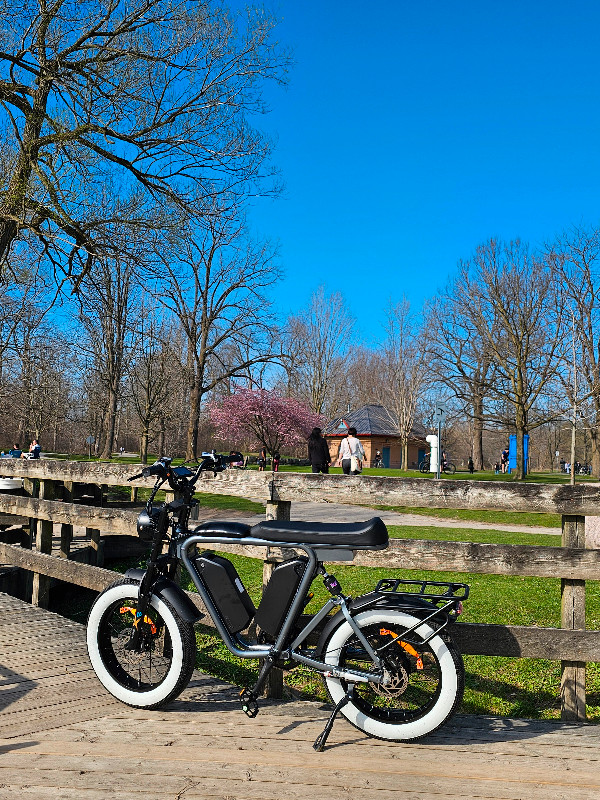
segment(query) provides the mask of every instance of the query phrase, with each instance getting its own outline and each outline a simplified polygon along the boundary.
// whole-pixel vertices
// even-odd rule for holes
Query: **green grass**
[[[522,545],[561,546],[561,536],[552,534],[534,534],[515,532],[463,528],[459,529],[451,528],[443,528],[435,526],[387,526],[390,538],[434,540],[441,541],[452,541]]]
[[[259,514],[264,513],[266,506],[262,503],[256,502],[240,497],[214,494],[202,492],[195,495],[200,506],[209,508],[229,510],[233,509],[245,512]]]
[[[551,661],[481,656],[465,656],[466,686],[462,712],[469,713],[547,719],[560,719],[560,663]],[[553,579],[455,573],[393,570],[394,577],[416,580],[440,580],[470,583],[471,593],[465,604],[463,621],[518,625],[560,626],[560,579]],[[256,676],[257,662],[237,659],[230,654],[211,628],[200,628],[198,632],[199,668],[240,686],[251,684]],[[561,537],[541,534],[533,535],[494,531],[441,529],[414,527],[391,528],[390,535],[411,538],[519,544],[559,545]],[[347,594],[356,595],[369,592],[381,578],[390,576],[390,569],[335,565],[333,569]],[[313,699],[326,699],[320,678],[304,668],[297,668],[286,674],[285,681],[288,691]],[[255,603],[259,603],[262,587],[262,562],[247,557],[223,554],[233,562]],[[587,670],[588,718],[600,722],[600,664],[589,663]],[[589,629],[600,629],[600,582],[587,581],[586,586],[586,624]],[[313,585],[315,596],[306,611],[313,614],[329,596],[318,579]]]
[[[485,481],[514,482],[514,477],[509,474],[497,474],[492,470],[477,471],[472,476],[466,469],[463,471],[459,470],[453,475],[442,474],[441,478],[445,480],[466,480]],[[418,469],[407,470],[391,468],[366,468],[362,470],[362,475],[385,477],[396,477],[419,478],[426,480],[435,479],[435,473],[421,473]],[[554,472],[533,472],[525,477],[524,482],[535,483],[568,484],[570,480],[570,476],[564,473]],[[311,472],[311,466],[298,466],[280,465],[279,472],[299,472],[304,473]],[[593,476],[576,476],[576,483],[598,480]],[[330,467],[330,474],[342,474],[342,469],[338,467]],[[246,469],[255,470],[259,468],[255,465],[251,465]]]
[[[203,492],[195,495],[199,506],[219,510],[235,510],[253,514],[264,514],[265,504],[240,497]],[[109,499],[119,501],[129,501],[131,494],[131,488],[120,486],[110,486],[108,492]],[[151,489],[139,488],[137,497],[140,504],[145,503],[151,494]],[[161,490],[156,494],[156,502],[164,502],[165,492]]]
[[[524,512],[446,509],[432,508],[419,508],[403,506],[376,505],[370,507],[380,510],[390,511],[401,514],[409,514],[461,521],[476,521],[488,524],[497,524],[550,527],[561,527],[561,518],[559,514]]]

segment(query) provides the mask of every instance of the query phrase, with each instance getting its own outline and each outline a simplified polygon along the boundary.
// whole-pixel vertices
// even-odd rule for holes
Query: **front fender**
[[[352,617],[369,608],[388,608],[396,610],[403,610],[409,612],[417,618],[424,619],[430,616],[434,611],[439,610],[435,605],[417,596],[413,597],[392,593],[384,594],[377,592],[372,592],[353,599],[349,605],[349,611]],[[326,644],[333,632],[346,618],[340,609],[328,621],[320,634],[315,653],[315,658],[322,659]],[[439,612],[442,617],[447,618],[446,612]]]
[[[192,624],[196,622],[204,616],[184,591],[172,581],[164,577],[159,577],[152,588],[152,593],[171,604],[183,620]],[[140,583],[145,573],[143,569],[134,568],[129,570],[125,573],[125,577]]]

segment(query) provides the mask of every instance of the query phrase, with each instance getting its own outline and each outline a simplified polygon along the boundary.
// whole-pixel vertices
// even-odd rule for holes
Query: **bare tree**
[[[517,436],[517,466],[515,479],[522,479],[524,475],[524,435],[531,429],[545,422],[554,412],[544,407],[543,399],[550,393],[552,380],[558,369],[558,351],[561,340],[558,312],[551,273],[540,260],[531,255],[526,245],[517,240],[506,244],[493,239],[479,247],[471,260],[462,264],[459,279],[470,302],[473,325],[495,365],[497,373],[490,388],[497,405],[496,419],[503,418],[508,407]]]
[[[592,227],[574,227],[559,236],[547,249],[547,258],[555,280],[556,291],[562,293],[564,308],[563,317],[565,342],[577,338],[577,358],[574,354],[567,360],[568,368],[564,376],[563,386],[572,407],[578,405],[591,439],[592,467],[595,476],[600,475],[600,337],[598,333],[600,322],[600,229]],[[579,392],[574,391],[572,376],[576,373],[580,384]]]
[[[451,281],[444,293],[433,302],[428,313],[428,326],[431,332],[430,343],[431,367],[436,379],[448,388],[461,404],[463,412],[471,419],[471,451],[475,468],[480,471],[484,467],[483,436],[485,424],[486,405],[491,385],[494,381],[494,362],[487,338],[481,336],[473,318],[474,307],[471,302],[468,286],[461,280],[462,271],[458,277]]]
[[[307,403],[317,415],[331,415],[338,410],[339,398],[338,388],[347,382],[346,359],[354,328],[354,320],[348,310],[341,294],[337,292],[327,295],[322,285],[314,293],[307,308],[287,320],[284,336],[284,346],[287,356],[287,369],[289,386],[292,393]]]
[[[79,297],[80,308],[79,319],[84,333],[78,345],[92,364],[98,381],[105,388],[102,406],[103,424],[103,443],[100,455],[104,458],[111,458],[113,449],[118,406],[124,379],[134,346],[133,335],[138,308],[134,296],[133,268],[129,261],[119,258],[113,259],[96,259],[82,282]]]
[[[224,5],[202,0],[98,0],[0,0],[2,39],[0,55],[0,266],[16,241],[38,240],[60,274],[72,276],[76,285],[98,255],[115,255],[110,229],[115,223],[153,226],[169,223],[174,212],[203,215],[216,196],[243,196],[263,185],[270,146],[265,137],[249,125],[250,114],[264,111],[260,89],[266,79],[282,80],[288,59],[270,39],[275,21],[262,10],[230,13]],[[115,191],[120,200],[106,209],[103,197]]]
[[[185,341],[183,372],[186,377],[189,395],[189,411],[186,456],[195,459],[198,449],[198,436],[203,398],[218,386],[234,377],[246,377],[248,367],[275,359],[277,353],[273,340],[273,322],[265,292],[280,276],[273,251],[268,244],[256,244],[249,239],[243,226],[233,215],[210,216],[203,230],[180,241],[177,251],[167,251],[160,244],[156,250],[156,298],[178,319]]]
[[[402,463],[405,469],[408,462],[408,442],[412,432],[419,403],[428,378],[427,341],[427,330],[411,312],[409,303],[405,298],[400,302],[389,306],[386,313],[386,330],[387,336],[382,349],[382,361],[383,371],[380,384],[381,402],[395,417],[400,433],[403,454]]]
[[[171,373],[173,364],[177,362],[169,336],[168,327],[146,314],[139,331],[138,350],[130,375],[131,400],[140,424],[140,463],[147,463],[149,442],[153,433],[164,433],[165,405],[170,393]],[[160,443],[164,446],[164,440]]]

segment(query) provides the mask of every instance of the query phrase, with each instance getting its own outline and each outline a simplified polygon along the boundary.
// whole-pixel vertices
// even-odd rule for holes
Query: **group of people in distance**
[[[28,453],[24,453],[18,444],[14,444],[7,454],[2,451],[2,456],[6,456],[14,458],[25,458],[40,459],[41,447],[36,439],[33,439],[30,445]]]
[[[350,427],[340,445],[337,458],[336,465],[342,467],[343,473],[347,475],[360,473],[365,455],[365,451],[357,436],[356,428]],[[332,461],[327,441],[323,436],[320,428],[315,427],[308,438],[308,455],[311,465],[312,473],[322,473],[327,474]]]

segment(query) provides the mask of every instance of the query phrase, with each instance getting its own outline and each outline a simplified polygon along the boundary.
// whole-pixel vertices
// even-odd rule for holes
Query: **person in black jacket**
[[[328,445],[326,440],[322,435],[321,428],[314,427],[308,439],[308,457],[311,463],[312,473],[321,473],[328,474],[331,460]]]

